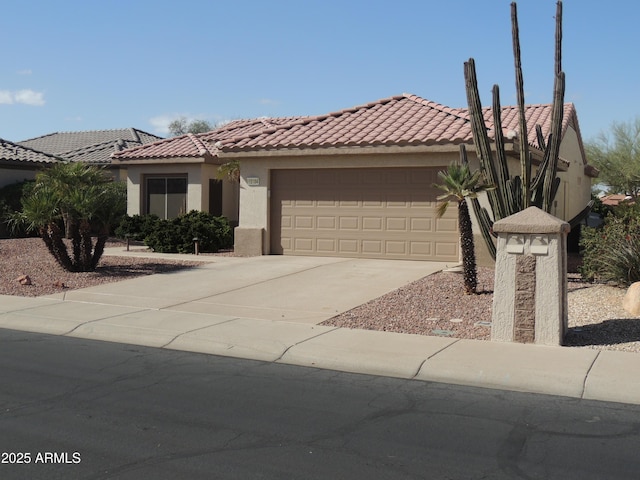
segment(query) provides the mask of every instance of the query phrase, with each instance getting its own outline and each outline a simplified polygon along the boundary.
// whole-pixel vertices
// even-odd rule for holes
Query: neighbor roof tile
[[[45,153],[2,139],[0,139],[0,163],[4,165],[44,164],[55,163],[59,161],[55,156]]]
[[[18,142],[19,145],[45,152],[71,161],[98,164],[108,164],[111,160],[110,156],[113,152],[159,140],[161,137],[133,128],[120,129],[71,132],[57,132],[27,140]]]

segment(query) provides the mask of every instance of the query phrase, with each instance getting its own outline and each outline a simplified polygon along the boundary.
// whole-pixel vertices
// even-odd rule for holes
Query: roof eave
[[[314,148],[308,147],[277,148],[265,149],[248,149],[231,151],[223,150],[217,154],[222,159],[234,159],[262,157],[278,157],[282,156],[286,157],[301,156],[334,155],[352,155],[375,154],[406,153],[414,153],[459,152],[459,147],[460,143],[456,144],[450,143],[438,145],[439,144],[427,145],[382,145],[318,147]]]
[[[121,166],[128,165],[149,165],[182,164],[215,164],[219,163],[213,155],[206,155],[205,156],[195,157],[190,156],[188,157],[157,157],[135,158],[116,158],[112,157],[111,165],[117,165]]]

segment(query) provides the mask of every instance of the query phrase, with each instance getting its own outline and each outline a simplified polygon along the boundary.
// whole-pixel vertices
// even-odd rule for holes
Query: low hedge
[[[215,253],[221,249],[233,247],[233,231],[226,217],[217,217],[207,213],[194,210],[186,214],[170,220],[161,219],[154,215],[141,215],[127,216],[116,230],[116,235],[121,238],[143,241],[150,248],[156,252],[163,253],[195,253],[194,238],[198,239],[199,251]]]

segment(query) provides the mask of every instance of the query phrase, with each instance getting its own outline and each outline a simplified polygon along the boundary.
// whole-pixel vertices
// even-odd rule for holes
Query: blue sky
[[[0,68],[0,137],[16,142],[57,131],[94,130],[132,127],[165,136],[167,122],[179,116],[204,119],[214,123],[241,118],[323,114],[407,92],[453,107],[466,107],[462,64],[472,56],[476,62],[483,105],[491,104],[491,85],[500,84],[502,105],[515,103],[509,0],[235,0],[231,1],[67,0],[22,0],[3,3],[0,43],[3,47]],[[563,68],[567,76],[566,101],[575,103],[585,141],[608,129],[613,121],[630,121],[640,113],[640,71],[636,53],[640,43],[640,3],[627,0],[564,0]],[[527,103],[550,103],[552,87],[555,0],[519,0],[518,7],[526,98]]]

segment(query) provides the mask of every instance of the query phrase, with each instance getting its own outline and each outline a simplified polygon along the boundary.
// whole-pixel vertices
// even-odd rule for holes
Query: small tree
[[[168,126],[169,131],[172,136],[177,136],[189,133],[195,134],[208,132],[216,128],[212,124],[205,120],[195,120],[189,121],[186,117],[182,116],[171,122]]]
[[[437,208],[437,218],[441,218],[445,213],[450,201],[456,201],[458,208],[458,218],[462,256],[465,293],[475,295],[477,286],[477,273],[472,224],[466,198],[475,199],[479,193],[492,188],[481,184],[481,171],[471,172],[468,164],[451,163],[446,172],[442,171],[438,172],[438,176],[443,183],[433,185],[446,193],[436,197],[441,202]]]
[[[239,160],[235,159],[230,161],[219,166],[217,175],[218,179],[223,179],[225,178],[231,181],[237,182],[240,178],[240,165]]]
[[[12,228],[22,224],[28,231],[37,231],[58,263],[66,270],[73,272],[94,271],[101,257],[110,229],[126,212],[126,187],[123,183],[114,181],[103,169],[78,163],[60,163],[38,174],[32,191],[22,199],[22,212],[17,212],[10,221]],[[72,250],[70,255],[64,240],[66,228]],[[96,244],[93,244],[92,235],[96,235]]]
[[[602,133],[594,140],[585,144],[585,148],[588,158],[600,171],[600,181],[608,185],[612,191],[636,197],[640,194],[640,116],[632,122],[626,123],[613,123],[609,134]]]

